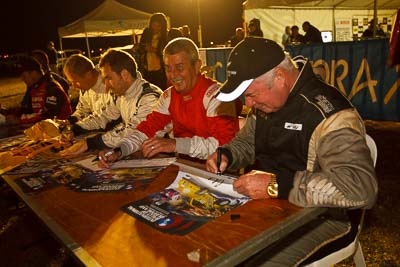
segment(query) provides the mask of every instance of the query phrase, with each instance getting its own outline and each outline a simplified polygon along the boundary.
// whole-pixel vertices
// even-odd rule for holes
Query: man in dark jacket
[[[27,86],[27,90],[29,94],[26,100],[22,104],[20,122],[23,123],[32,123],[48,118],[52,119],[55,117],[62,120],[67,118],[71,115],[72,111],[69,99],[67,95],[59,83],[55,81],[51,75],[45,75],[45,74],[39,62],[32,57],[25,57],[16,64],[16,70]]]
[[[342,237],[352,233],[352,218],[361,215],[360,209],[372,208],[376,200],[378,187],[372,159],[365,137],[365,126],[357,111],[339,90],[321,81],[313,72],[311,63],[303,58],[292,59],[276,42],[266,39],[248,37],[232,50],[227,65],[228,78],[221,88],[217,99],[223,101],[231,101],[243,94],[246,105],[255,111],[248,116],[245,125],[231,141],[221,147],[222,155],[220,166],[217,166],[217,152],[210,156],[207,161],[207,169],[212,172],[245,169],[250,170],[239,177],[233,184],[234,189],[239,193],[247,195],[253,199],[286,199],[291,203],[301,207],[324,207],[327,211],[304,226],[297,229],[272,247],[265,250],[247,262],[245,266],[298,266],[313,260],[315,253],[322,254],[323,249],[345,247],[348,243],[337,243]]]
[[[306,21],[302,24],[302,28],[304,32],[306,32],[305,36],[303,41],[306,43],[322,43],[322,36],[320,31],[314,26],[309,23],[311,22]]]

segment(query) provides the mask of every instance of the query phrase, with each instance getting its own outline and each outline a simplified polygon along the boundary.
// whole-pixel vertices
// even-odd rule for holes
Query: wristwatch
[[[272,173],[269,173],[271,178],[267,186],[267,187],[266,191],[270,198],[277,198],[278,196],[278,184],[276,179],[276,175]]]

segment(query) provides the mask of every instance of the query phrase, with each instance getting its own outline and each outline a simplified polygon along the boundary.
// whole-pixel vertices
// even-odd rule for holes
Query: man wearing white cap
[[[330,246],[337,249],[344,246],[343,237],[354,235],[352,231],[359,221],[352,225],[349,217],[358,217],[362,208],[371,208],[376,201],[377,191],[377,182],[373,163],[365,139],[365,128],[362,120],[354,107],[337,89],[323,82],[313,73],[311,64],[303,58],[294,61],[276,42],[264,38],[248,37],[232,50],[227,65],[227,80],[220,89],[217,99],[221,101],[231,101],[243,95],[246,103],[253,111],[248,117],[245,125],[231,142],[222,146],[222,160],[218,167],[216,152],[209,157],[206,164],[208,170],[212,172],[237,170],[243,167],[250,171],[239,177],[234,183],[234,189],[255,199],[283,198],[300,207],[328,207],[327,212],[295,231],[271,248],[262,251],[247,262],[248,266],[257,266],[262,263],[268,266],[295,266],[312,262],[330,253],[324,250]]]

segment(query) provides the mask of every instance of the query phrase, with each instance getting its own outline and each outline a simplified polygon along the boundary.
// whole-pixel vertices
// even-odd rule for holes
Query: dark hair
[[[194,42],[190,39],[185,37],[180,37],[174,39],[168,43],[164,49],[163,53],[165,58],[165,55],[172,55],[176,54],[180,52],[184,52],[190,56],[190,60],[192,65],[194,66],[199,58],[199,53],[198,48]]]
[[[260,20],[256,18],[254,18],[250,20],[249,25],[253,25],[258,28],[260,28]]]
[[[168,32],[167,38],[167,42],[168,42],[176,38],[181,37],[183,36],[182,32],[178,29],[180,28],[171,28]]]
[[[168,32],[167,31],[167,19],[165,15],[165,14],[158,12],[160,13],[154,13],[150,18],[149,24],[149,28],[151,28],[152,23],[156,22],[160,23],[162,28],[161,32],[164,33]]]
[[[99,62],[99,66],[102,67],[106,64],[109,64],[112,70],[117,73],[119,74],[121,73],[123,69],[125,69],[133,76],[131,77],[137,78],[137,64],[134,58],[128,53],[124,51],[117,49],[109,49],[103,54],[102,54]]]
[[[38,60],[37,60],[31,56],[22,56],[15,65],[15,70],[16,74],[21,75],[23,72],[28,71],[35,71],[40,73],[43,74],[43,70],[41,65]]]
[[[30,55],[38,61],[41,65],[43,70],[47,71],[50,69],[49,64],[49,60],[48,56],[43,50],[37,49],[32,51],[31,51]]]

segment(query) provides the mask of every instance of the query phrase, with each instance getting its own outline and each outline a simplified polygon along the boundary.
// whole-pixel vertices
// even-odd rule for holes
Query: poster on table
[[[245,204],[249,198],[234,191],[232,184],[235,178],[228,176],[218,176],[212,173],[198,170],[194,172],[192,168],[186,168],[185,164],[177,163],[175,164],[181,166],[176,178],[168,187],[161,191],[153,193],[140,200],[128,204],[122,207],[122,210],[139,220],[162,232],[175,235],[184,235],[196,229],[205,223],[210,221],[241,205]]]
[[[154,160],[127,160],[115,165],[109,169],[101,169],[97,167],[97,163],[94,156],[90,155],[79,161],[62,160],[58,159],[47,161],[43,160],[33,161],[29,161],[19,168],[16,172],[28,174],[15,180],[25,194],[38,193],[55,187],[60,185],[64,185],[70,189],[79,192],[114,192],[130,190],[134,189],[139,190],[145,189],[150,182],[154,180],[167,165],[174,159]]]

